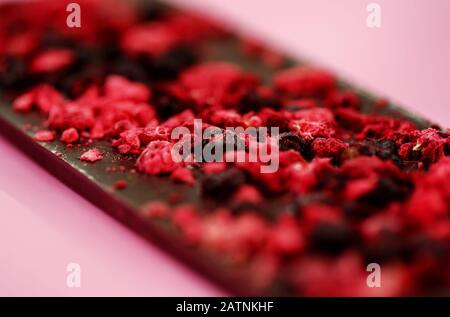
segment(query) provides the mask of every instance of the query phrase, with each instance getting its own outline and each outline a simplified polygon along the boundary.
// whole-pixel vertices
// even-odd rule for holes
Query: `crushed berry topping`
[[[93,149],[91,149],[85,152],[80,156],[80,160],[88,162],[93,163],[102,159],[103,157],[103,155],[101,151],[95,148]]]
[[[61,141],[68,144],[78,141],[79,137],[79,135],[76,129],[72,127],[65,130],[63,132],[61,136]]]
[[[114,185],[115,189],[120,190],[122,190],[126,188],[127,186],[127,182],[124,180],[118,180],[118,181],[114,183]]]
[[[83,28],[61,29],[66,17],[65,7],[58,1],[0,6],[0,86],[18,116],[41,118],[40,123],[20,125],[38,141],[64,147],[63,154],[86,149],[79,160],[92,163],[102,159],[116,163],[101,169],[109,177],[118,172],[123,178],[109,185],[127,199],[135,187],[135,179],[161,185],[152,192],[138,193],[145,199],[139,207],[139,217],[146,221],[163,222],[182,243],[206,252],[228,264],[231,270],[248,268],[248,282],[264,294],[274,290],[288,295],[353,296],[429,294],[450,287],[450,131],[414,120],[392,110],[388,101],[368,98],[353,88],[342,88],[334,74],[312,67],[290,65],[284,57],[253,40],[234,38],[224,29],[196,15],[170,10],[135,8],[120,1],[110,0],[107,14],[103,11],[101,1],[83,1]],[[262,174],[261,169],[274,161],[239,161],[234,158],[265,144],[271,152],[277,152],[278,169]],[[247,69],[248,64],[209,55],[221,39],[236,55],[242,54],[260,64],[265,77]],[[176,128],[188,130],[186,138],[192,149],[185,153],[186,162],[175,160],[173,154],[177,140],[171,137]],[[385,286],[377,290],[366,288],[367,263],[380,263]],[[209,146],[224,150],[218,161],[194,160],[197,151]],[[237,131],[227,131],[231,128],[269,128],[267,137]],[[201,133],[211,128],[218,133],[197,141],[195,119],[202,119]],[[233,141],[242,141],[242,148],[227,148]],[[271,157],[268,151],[259,158]]]
[[[53,49],[41,53],[34,58],[30,66],[31,72],[50,72],[59,70],[67,67],[74,62],[74,57],[73,53],[69,50],[65,49]]]
[[[55,135],[53,131],[43,130],[39,130],[41,131],[37,131],[34,135],[34,139],[41,142],[50,142],[54,140],[55,139]]]

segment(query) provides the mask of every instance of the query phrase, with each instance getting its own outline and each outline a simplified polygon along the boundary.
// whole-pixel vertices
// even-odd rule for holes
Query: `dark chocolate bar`
[[[346,296],[441,294],[450,286],[450,187],[447,182],[450,172],[450,132],[383,99],[376,97],[324,70],[296,61],[253,39],[244,38],[197,14],[180,10],[159,2],[141,1],[134,5],[119,1],[78,1],[84,13],[81,28],[68,26],[65,4],[56,0],[0,5],[0,132],[59,179],[96,205],[143,236],[151,239],[238,295],[271,295]],[[382,269],[385,287],[372,287],[367,279],[374,264]],[[185,142],[172,138],[177,128],[184,129]],[[258,152],[254,161],[250,159],[253,149],[267,149],[266,153]],[[189,145],[187,151],[173,150],[177,145]]]

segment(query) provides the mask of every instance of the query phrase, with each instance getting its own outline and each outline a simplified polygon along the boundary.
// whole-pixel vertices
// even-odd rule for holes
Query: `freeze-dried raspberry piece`
[[[302,119],[310,121],[323,122],[335,123],[334,113],[330,111],[331,110],[325,108],[313,107],[314,108],[309,108],[303,109],[293,112],[291,116],[293,120],[294,119]]]
[[[224,172],[214,173],[208,174],[203,177],[201,184],[202,193],[205,197],[212,198],[217,199],[215,200],[223,201],[229,198],[245,181],[245,177],[241,170],[234,168],[230,168],[223,171]]]
[[[434,163],[438,161],[441,157],[445,155],[445,151],[447,143],[448,143],[449,137],[443,137],[441,133],[434,129],[431,128],[420,131],[412,131],[414,132],[407,135],[414,140],[411,142],[401,144],[399,151],[399,155],[405,160],[419,160],[427,164]]]
[[[69,144],[78,141],[79,137],[79,135],[76,129],[74,128],[69,128],[65,130],[64,130],[61,136],[61,141],[62,141],[67,144]]]
[[[262,247],[266,239],[268,231],[268,225],[262,218],[257,215],[249,213],[241,215],[237,217],[233,217],[228,209],[221,208],[216,210],[202,220],[201,227],[202,231],[201,240],[202,244],[211,249],[217,252],[221,252],[230,257],[235,261],[244,261],[248,259],[250,255]]]
[[[128,53],[134,55],[143,54],[147,54],[150,56],[159,56],[171,49],[180,42],[181,38],[169,24],[160,22],[153,22],[145,24],[136,25],[125,32],[121,40],[121,47]]]
[[[54,129],[59,129],[64,130],[70,128],[74,128],[78,130],[84,130],[92,127],[96,122],[93,110],[91,108],[83,106],[75,102],[70,102],[64,105],[56,105],[51,108],[49,114],[47,122],[50,127]]]
[[[289,149],[289,150],[282,152],[279,153],[279,163],[281,167],[285,167],[290,166],[294,164],[300,163],[304,163],[305,159],[300,155],[300,152]]]
[[[41,142],[50,142],[54,140],[55,138],[55,136],[54,132],[46,130],[39,130],[41,131],[37,131],[34,135],[34,139]]]
[[[292,274],[290,277],[294,282],[300,293],[309,296],[362,296],[368,293],[368,288],[366,283],[367,273],[364,269],[363,259],[356,252],[349,252],[337,258],[327,258],[316,256],[303,257],[292,265]]]
[[[14,100],[13,105],[12,105],[14,110],[20,112],[27,112],[31,110],[35,100],[35,94],[31,91],[23,94]]]
[[[106,96],[114,100],[123,100],[137,102],[144,102],[148,101],[151,96],[151,93],[149,89],[145,84],[137,82],[133,82],[122,76],[116,75],[112,75],[107,77],[105,82],[104,89]]]
[[[63,96],[56,90],[51,86],[46,84],[42,84],[33,88],[29,91],[18,97],[13,103],[13,109],[17,111],[23,112],[27,112],[31,110],[35,105],[39,111],[47,115],[51,108],[55,106],[60,106],[64,101]]]
[[[311,162],[301,163],[296,163],[288,167],[284,171],[282,181],[285,185],[291,192],[300,194],[304,194],[312,190],[317,185],[319,181],[331,175],[334,170],[333,166],[330,163],[330,159],[324,158],[314,158]]]
[[[181,163],[178,163],[173,160],[171,150],[172,152],[172,143],[165,141],[152,141],[141,154],[137,160],[136,164],[139,170],[148,174],[153,175],[172,172],[176,169],[181,166]]]
[[[335,89],[336,81],[334,77],[325,71],[300,66],[281,71],[274,76],[274,85],[277,90],[292,97],[299,97],[322,96]]]
[[[449,183],[450,173],[450,158],[446,157],[440,159],[438,162],[431,166],[427,173],[422,172],[417,175],[415,179],[415,189],[406,205],[406,209],[405,212],[408,220],[422,227],[428,227],[439,220],[444,221],[448,221],[448,213],[450,206],[450,187]]]
[[[119,152],[123,154],[130,153],[135,154],[139,154],[143,151],[143,147],[147,146],[151,141],[168,141],[169,137],[169,133],[167,128],[159,127],[160,126],[152,128],[133,128],[122,132],[119,139],[112,141],[112,146],[117,147]]]
[[[126,181],[122,179],[123,180],[119,180],[114,183],[114,188],[118,190],[122,190],[126,188],[128,185]]]
[[[266,65],[272,68],[276,68],[282,65],[285,59],[284,56],[277,52],[266,47],[258,41],[254,39],[247,38],[240,41],[239,47],[243,53],[255,58],[259,59],[261,61]]]
[[[359,98],[358,96],[355,92],[348,90],[344,91],[334,91],[330,92],[328,96],[326,97],[325,104],[326,106],[332,109],[341,108],[347,108],[354,109],[358,110],[359,106]]]
[[[316,137],[329,138],[334,137],[336,133],[335,127],[333,123],[325,121],[313,121],[302,119],[298,120],[291,120],[289,124],[289,130],[306,140],[311,140]]]
[[[80,160],[88,162],[93,163],[102,159],[103,159],[103,153],[99,150],[96,148],[92,148],[94,149],[89,149],[89,150],[85,152],[80,156]]]
[[[342,195],[342,199],[354,202],[366,203],[368,207],[357,211],[357,216],[364,217],[375,209],[385,207],[392,202],[405,200],[411,192],[413,185],[410,175],[402,172],[392,161],[384,161],[376,157],[371,157],[362,156],[345,161],[343,165],[335,172],[334,176],[336,181],[331,181],[332,177],[327,183],[323,183],[324,188],[336,194]]]
[[[350,108],[339,108],[335,110],[335,118],[340,127],[347,129],[353,132],[360,132],[366,126],[367,122],[367,118],[365,115]]]
[[[250,185],[242,185],[236,192],[233,196],[233,200],[238,203],[251,203],[258,204],[262,202],[263,198],[260,192],[254,186]]]
[[[167,216],[168,216],[170,210],[168,204],[162,201],[154,201],[149,203],[144,207],[143,215],[147,217],[154,218],[163,218]]]
[[[67,67],[73,63],[75,59],[74,53],[68,49],[52,49],[39,53],[32,61],[30,67],[31,72],[51,72],[63,69]]]
[[[177,182],[185,183],[191,185],[195,184],[195,178],[192,172],[187,168],[183,167],[179,167],[173,171],[170,177],[173,180]]]
[[[305,246],[305,242],[301,230],[296,221],[292,216],[286,214],[279,217],[276,223],[268,235],[267,247],[272,251],[283,255],[294,254],[302,251]]]
[[[174,224],[178,226],[186,239],[188,243],[198,243],[204,234],[202,228],[201,221],[198,211],[192,206],[187,204],[183,204],[176,207],[171,215],[171,218]]]
[[[312,146],[313,151],[317,157],[336,157],[340,155],[344,150],[348,148],[348,145],[338,139],[334,138],[327,138],[329,139],[322,138],[318,138],[313,141]]]
[[[176,34],[181,38],[181,41],[194,44],[198,41],[204,39],[217,37],[223,35],[224,31],[218,26],[205,19],[198,15],[191,13],[186,13],[180,14],[174,13],[169,16],[166,21],[168,25],[173,31]]]
[[[194,101],[197,106],[201,107],[206,105],[219,107],[224,106],[237,106],[237,103],[242,96],[256,86],[257,80],[255,76],[244,72],[235,65],[221,62],[205,62],[205,63],[194,66],[186,70],[181,74],[179,79],[171,88],[172,93],[176,95],[179,99],[189,99]]]
[[[215,110],[211,111],[211,113],[208,117],[208,121],[213,125],[223,128],[231,127],[242,126],[243,122],[241,115],[237,113],[234,109],[225,109],[221,110]]]

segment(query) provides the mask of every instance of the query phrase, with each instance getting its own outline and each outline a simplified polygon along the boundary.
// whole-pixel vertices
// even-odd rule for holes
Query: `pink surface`
[[[150,243],[143,240],[90,204],[52,177],[0,137],[0,164],[2,171],[0,182],[0,295],[43,295],[70,296],[87,295],[192,296],[225,295],[223,291],[179,263]],[[232,23],[245,32],[259,36],[296,55],[323,65],[366,87],[403,105],[445,126],[450,126],[450,59],[450,18],[450,0],[379,0],[382,10],[382,29],[371,29],[366,26],[366,4],[372,1],[352,0],[238,0],[176,0],[182,5],[195,7]],[[66,264],[75,262],[81,265],[81,288],[67,288],[66,283]]]

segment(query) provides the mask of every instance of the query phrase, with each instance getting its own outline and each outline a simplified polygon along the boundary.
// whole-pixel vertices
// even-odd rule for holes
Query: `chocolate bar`
[[[237,35],[226,27],[199,15],[156,2],[78,1],[83,11],[81,27],[68,27],[65,4],[55,0],[0,5],[0,132],[62,181],[93,203],[143,236],[155,242],[238,295],[379,296],[442,294],[450,287],[450,184],[450,130],[445,130],[383,99],[370,94],[327,71],[286,56],[255,40]],[[369,282],[371,268],[381,268],[384,287],[374,287]]]

